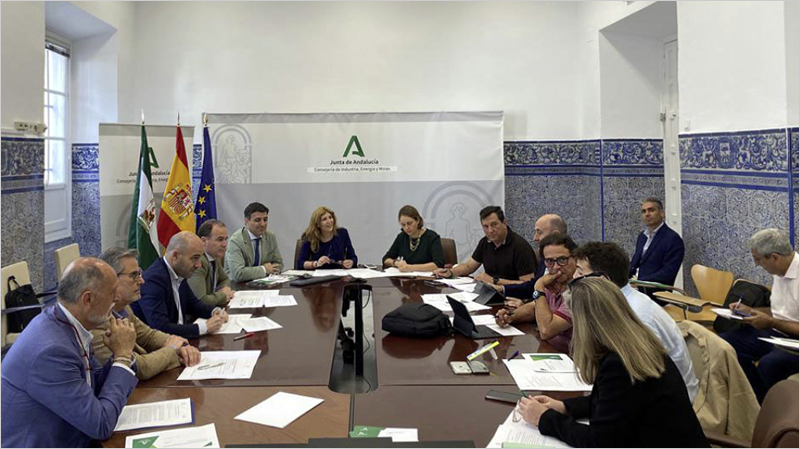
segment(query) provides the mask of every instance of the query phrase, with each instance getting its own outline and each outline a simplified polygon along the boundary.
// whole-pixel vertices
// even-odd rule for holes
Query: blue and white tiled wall
[[[663,158],[663,145],[661,139],[617,139],[551,142],[505,142],[506,187],[506,207],[510,226],[528,239],[533,239],[535,219],[546,213],[556,213],[563,217],[568,225],[571,236],[580,244],[590,241],[605,240],[617,242],[632,255],[636,238],[642,227],[639,212],[640,200],[648,196],[664,197]]]
[[[44,187],[43,183],[44,163],[44,141],[39,139],[8,137],[2,137],[0,147],[2,154],[2,173],[0,194],[2,194],[2,262],[4,266],[27,260],[32,284],[36,291],[42,291],[43,287],[44,221]]]
[[[780,128],[767,130],[681,135],[679,139],[681,159],[683,234],[686,246],[685,267],[698,263],[733,272],[735,277],[749,279],[769,285],[772,279],[761,269],[754,266],[747,245],[748,238],[759,229],[775,227],[789,232],[796,249],[797,209],[797,167],[798,163],[797,128]],[[685,270],[685,283],[690,286],[690,274]]]

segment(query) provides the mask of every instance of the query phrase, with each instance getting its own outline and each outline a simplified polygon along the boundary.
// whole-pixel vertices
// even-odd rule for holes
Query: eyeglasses
[[[604,273],[599,271],[595,271],[585,275],[575,278],[569,281],[568,286],[568,287],[572,287],[576,282],[583,280],[587,278],[597,277],[608,278],[608,276]]]
[[[141,278],[143,274],[143,272],[140,268],[139,270],[131,272],[125,273],[120,273],[117,275],[118,277],[127,276],[134,282]]]
[[[544,262],[546,266],[551,267],[557,264],[562,267],[567,265],[569,261],[572,256],[562,256],[554,259],[550,258],[546,258],[545,257]]]

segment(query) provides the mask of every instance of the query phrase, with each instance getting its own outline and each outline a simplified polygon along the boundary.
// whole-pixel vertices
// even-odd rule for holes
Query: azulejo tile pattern
[[[530,142],[505,142],[504,147],[504,159],[506,167],[525,165],[600,165],[600,140],[588,140],[586,141],[552,141]]]
[[[2,226],[2,237],[1,248],[3,264],[8,265],[21,261],[28,262],[32,285],[37,292],[42,291],[43,283],[44,201],[43,180],[44,158],[44,144],[42,139],[3,137],[0,146],[2,154]]]
[[[56,271],[55,256],[55,250],[75,242],[71,237],[47,243],[44,246],[44,287],[46,291],[51,291],[56,288],[58,280]]]
[[[683,234],[686,247],[684,282],[690,293],[696,293],[688,268],[695,264],[701,264],[733,272],[735,277],[749,279],[769,285],[772,278],[761,269],[754,266],[747,247],[748,238],[758,230],[771,227],[790,230],[790,207],[797,207],[796,201],[790,201],[790,163],[790,156],[796,158],[789,146],[792,140],[788,129],[778,129],[680,136]]]
[[[72,148],[72,202],[73,206],[72,217],[72,230],[74,242],[78,243],[82,255],[95,256],[101,252],[100,223],[99,170],[99,144],[91,143],[89,144],[75,144]]]
[[[603,166],[622,165],[646,165],[663,167],[663,141],[660,139],[629,139],[609,140],[603,139],[602,144]]]

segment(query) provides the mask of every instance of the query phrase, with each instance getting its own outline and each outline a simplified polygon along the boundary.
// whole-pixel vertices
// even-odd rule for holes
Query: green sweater
[[[405,262],[410,265],[425,264],[433,261],[440,268],[444,267],[445,261],[440,236],[433,230],[427,229],[420,238],[419,244],[413,252],[410,247],[410,238],[406,233],[401,231],[386,254],[382,257],[382,262],[389,258],[394,259],[402,257]]]

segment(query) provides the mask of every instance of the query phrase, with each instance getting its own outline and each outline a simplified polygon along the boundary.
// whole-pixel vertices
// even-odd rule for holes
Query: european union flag
[[[215,195],[215,183],[212,152],[208,127],[204,127],[204,152],[201,179],[195,206],[196,222],[197,230],[207,219],[217,219]]]

